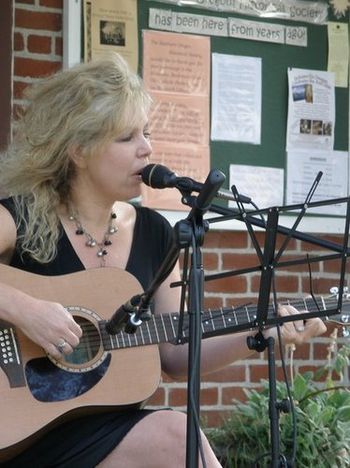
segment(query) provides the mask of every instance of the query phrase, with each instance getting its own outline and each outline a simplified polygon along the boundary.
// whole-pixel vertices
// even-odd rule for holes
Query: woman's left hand
[[[299,345],[308,341],[313,337],[321,335],[325,333],[327,329],[322,320],[318,318],[311,318],[304,321],[302,320],[296,320],[284,323],[281,327],[281,333],[283,344],[294,344]],[[280,305],[278,311],[280,316],[285,317],[291,315],[296,315],[307,312],[305,311],[299,311],[292,306],[288,305]],[[274,333],[268,333],[269,336],[274,336],[277,329],[272,329]]]

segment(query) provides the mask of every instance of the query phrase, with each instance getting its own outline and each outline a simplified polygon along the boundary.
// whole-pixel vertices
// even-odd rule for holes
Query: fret
[[[250,320],[249,311],[247,306],[244,307],[244,309],[246,310],[247,320],[249,324]]]
[[[208,311],[206,315],[207,317],[209,314],[209,318],[210,320],[206,319],[203,321],[202,322],[202,329],[203,333],[211,331],[213,331],[213,324],[211,320],[211,313],[211,309],[208,309]]]
[[[257,317],[257,309],[256,307],[252,308],[251,306],[252,312],[250,316],[250,322],[252,322],[256,321]],[[269,305],[268,310],[268,317],[271,313],[271,308]]]
[[[321,297],[322,304],[323,308],[323,310],[326,310],[326,305],[323,297]]]
[[[166,331],[166,329],[163,318],[163,315],[159,316],[161,317],[162,324],[164,332],[165,337],[165,341],[167,342],[169,341],[168,338]]]
[[[171,320],[171,318],[169,314],[164,314],[163,316],[163,320],[164,326],[167,331],[167,342],[173,342],[175,335]]]
[[[161,315],[157,317],[158,329],[160,343],[168,342],[166,330],[165,325],[163,319],[163,314],[161,314]]]
[[[224,322],[222,312],[219,310],[215,310],[215,315],[216,329],[220,330],[220,329],[224,328]]]
[[[215,325],[212,314],[212,310],[210,308],[209,313],[209,315],[213,330],[215,331]]]
[[[221,316],[223,323],[224,328],[227,328],[226,319],[226,314],[224,312],[222,306],[220,309]]]
[[[136,336],[138,343],[139,346],[144,345],[143,334],[142,330],[143,326],[143,322],[137,329],[136,334],[138,336]]]
[[[188,323],[187,316],[184,316],[182,333],[179,334],[178,328],[179,328],[179,314],[172,314],[171,316],[173,321],[175,322],[178,321],[178,323],[176,326],[175,337],[178,337],[178,334],[180,337],[180,341],[181,339],[182,338],[187,338],[186,331],[188,331]],[[203,330],[203,323],[202,325],[202,332]]]
[[[122,348],[123,348],[127,347],[125,341],[124,336],[124,332],[120,331],[119,333],[118,331],[118,335],[121,340],[122,344]]]
[[[250,306],[247,305],[243,307],[246,309],[247,321],[249,324],[253,319],[254,321],[255,315],[254,313],[256,309],[255,307],[253,308]]]
[[[114,341],[115,343],[113,347],[117,347],[118,348],[120,347],[119,342],[118,335],[110,335],[112,343],[113,341],[113,337],[114,339]]]
[[[127,347],[126,346],[124,338],[124,333],[122,332],[120,332],[120,334],[122,341],[123,347]]]
[[[141,340],[143,345],[145,345],[146,344],[144,338],[143,331],[144,325],[144,321],[139,328],[140,332]]]
[[[246,324],[247,322],[246,315],[249,319],[249,317],[246,306],[242,307],[239,307],[238,310],[236,310],[234,315],[236,324],[238,326]]]
[[[139,326],[134,333],[130,334],[130,335],[133,339],[133,345],[136,346],[140,346],[140,335]]]
[[[133,346],[139,346],[139,340],[137,334],[139,333],[137,329],[134,333],[128,335],[130,335],[130,340]]]
[[[148,333],[149,339],[149,343],[153,343],[150,331],[149,325],[150,325],[149,321],[146,321],[146,328]]]
[[[303,297],[303,301],[305,309],[305,310],[309,311],[309,310],[306,299],[304,298]]]
[[[328,308],[337,308],[338,306],[338,297],[329,299],[323,299],[323,297],[320,298],[322,299],[324,306],[325,310]],[[345,305],[347,305],[348,304],[343,304],[343,309]]]
[[[153,314],[152,319],[153,323],[155,332],[156,334],[157,342],[160,343],[160,341],[157,329],[155,317]]]
[[[113,343],[113,337],[112,335],[108,335],[109,340],[110,344],[110,347],[107,348],[107,344],[106,342],[105,348],[110,349],[114,349],[115,347],[115,345]]]
[[[172,315],[171,317],[170,313],[167,317],[168,317],[170,322],[173,334],[173,338],[176,338],[176,334],[175,329],[173,325]]]
[[[232,312],[236,325],[240,324],[238,322],[237,313],[234,307],[232,307]]]

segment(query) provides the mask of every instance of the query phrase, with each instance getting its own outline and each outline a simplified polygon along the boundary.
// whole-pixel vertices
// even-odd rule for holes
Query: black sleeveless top
[[[154,277],[172,244],[173,232],[171,227],[165,218],[158,213],[150,209],[136,206],[136,218],[130,255],[125,269],[136,277],[143,287],[143,289],[147,289],[151,281]],[[30,272],[43,275],[50,276],[66,274],[84,270],[84,267],[74,250],[62,226],[60,226],[60,236],[57,248],[58,253],[55,259],[51,262],[46,264],[42,264],[32,260],[30,256],[25,254],[21,256],[21,247],[17,242],[15,251],[10,263],[11,266]],[[16,215],[13,201],[10,199],[0,200],[0,203],[8,209],[16,221]]]
[[[54,428],[17,457],[1,466],[19,468],[31,466],[43,467],[77,468],[93,468],[100,462],[112,451],[135,424],[153,411],[144,409],[137,409],[121,413],[112,411],[108,413],[98,414],[80,417],[62,424]],[[154,211],[144,207],[136,207],[136,218],[130,255],[125,269],[137,278],[144,290],[147,289],[172,245],[173,237],[173,232],[171,227],[164,217]],[[47,264],[41,264],[33,260],[26,254],[21,255],[20,246],[18,242],[10,264],[11,266],[37,274],[54,276],[84,270],[84,267],[74,250],[62,226],[58,245],[58,254],[54,260]],[[13,200],[9,198],[0,202],[3,206],[7,208],[16,221],[16,215]]]

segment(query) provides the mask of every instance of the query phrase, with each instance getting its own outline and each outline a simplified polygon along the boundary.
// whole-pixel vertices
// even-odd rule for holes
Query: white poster
[[[289,92],[288,111],[287,134],[287,150],[320,150],[329,151],[333,150],[334,140],[335,112],[335,78],[334,73],[330,72],[289,68],[288,73]]]
[[[311,202],[347,197],[349,193],[349,156],[347,152],[343,151],[317,152],[305,152],[293,151],[287,153],[287,192],[286,194],[287,204],[298,204],[304,202],[320,170],[323,174],[318,186],[311,200]],[[346,203],[322,206],[310,209],[306,212],[331,215],[345,215]]]
[[[349,56],[349,31],[348,24],[337,22],[329,22],[327,26],[328,32],[328,61],[327,70],[335,73],[335,85],[339,87],[348,87]]]
[[[212,116],[211,139],[216,140],[244,142],[255,144],[260,144],[261,134],[261,58],[227,55],[214,53],[212,59]]]
[[[149,127],[152,138],[152,163],[165,165],[182,176],[190,177],[201,182],[205,180],[210,169],[209,128],[210,114],[209,110],[210,98],[210,40],[206,37],[191,35],[178,34],[148,30],[143,32],[143,78],[147,89],[151,95],[153,102],[149,118]],[[149,207],[168,210],[183,210],[188,208],[181,202],[181,194],[175,189],[157,190],[144,186],[143,190],[142,203]]]
[[[260,210],[273,206],[279,206],[283,205],[283,187],[284,169],[256,166],[232,164],[230,167],[230,186],[235,185],[239,193],[250,197]],[[229,207],[236,207],[236,203],[229,201]]]
[[[232,12],[257,17],[268,18],[299,21],[315,24],[325,24],[328,18],[328,5],[326,1],[288,0],[219,0],[160,0],[164,3],[169,3],[177,5],[178,7],[185,6],[190,6],[195,8],[206,9],[214,11],[227,12]]]
[[[307,28],[300,26],[287,26],[280,24],[247,20],[230,17],[225,18],[223,17],[177,12],[169,10],[157,9],[149,8],[149,19],[148,28],[181,33],[198,34],[212,36],[230,37],[247,40],[261,41],[305,47],[307,46]]]

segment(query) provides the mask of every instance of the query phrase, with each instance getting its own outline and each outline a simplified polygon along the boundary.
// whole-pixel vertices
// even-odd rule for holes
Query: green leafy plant
[[[291,392],[295,409],[297,429],[296,467],[341,468],[350,467],[350,389],[340,385],[343,370],[349,365],[350,347],[346,345],[342,346],[334,358],[334,341],[329,348],[328,363],[315,373],[311,372],[296,375],[291,386]],[[223,467],[228,468],[269,467],[271,462],[269,455],[270,449],[269,392],[268,381],[262,381],[262,391],[253,390],[247,391],[247,402],[239,402],[229,418],[225,420],[221,427],[208,430],[207,435]],[[292,454],[293,431],[292,419],[290,414],[281,413],[279,421],[280,453],[288,458]],[[286,385],[277,381],[277,396],[279,401],[287,397]],[[319,383],[323,376],[323,384]],[[333,379],[337,374],[338,380]]]

